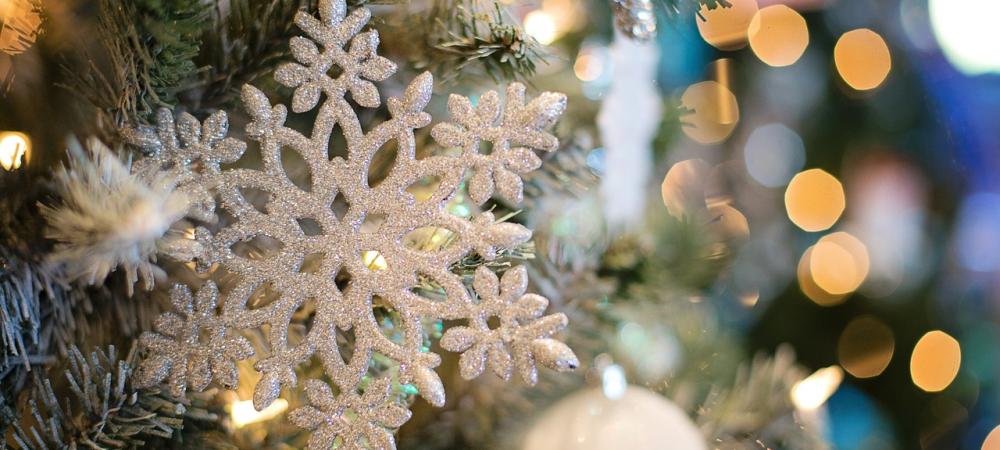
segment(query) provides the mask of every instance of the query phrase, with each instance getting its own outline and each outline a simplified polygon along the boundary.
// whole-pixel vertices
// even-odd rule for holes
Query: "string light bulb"
[[[796,408],[802,411],[812,411],[821,407],[836,391],[839,387],[843,379],[843,370],[838,366],[834,365],[829,367],[823,368],[818,370],[806,378],[800,381],[793,386],[791,392],[791,398]]]
[[[375,271],[387,269],[388,265],[385,259],[379,251],[371,250],[362,252],[362,262],[371,270]]]
[[[540,43],[544,45],[548,45],[555,41],[558,36],[558,32],[555,21],[551,15],[547,12],[542,10],[535,10],[526,15],[523,23],[525,32],[536,39]]]
[[[237,400],[229,404],[228,407],[233,426],[238,429],[246,426],[250,424],[266,421],[274,418],[280,415],[287,410],[289,405],[287,401],[279,398],[267,407],[260,411],[256,411],[252,400]]]
[[[7,171],[11,171],[19,169],[22,165],[26,164],[30,158],[31,142],[30,138],[24,133],[9,131],[11,132],[0,132],[0,167]]]

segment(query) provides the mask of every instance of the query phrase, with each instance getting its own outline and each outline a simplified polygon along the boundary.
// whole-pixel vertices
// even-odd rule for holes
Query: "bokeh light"
[[[261,411],[257,411],[253,404],[253,400],[236,400],[227,405],[232,423],[235,428],[241,428],[247,425],[272,419],[277,417],[287,410],[289,405],[287,400],[279,398]]]
[[[541,6],[542,11],[546,12],[554,23],[557,37],[564,35],[568,32],[578,30],[586,24],[587,8],[585,4],[576,0],[543,0]]]
[[[900,294],[897,299],[907,299],[906,292],[919,286],[922,278],[930,269],[931,262],[927,255],[926,217],[927,213],[926,182],[922,175],[909,163],[882,151],[870,152],[858,161],[844,181],[849,186],[850,226],[851,232],[866,244],[871,262],[871,271],[861,291],[868,297],[883,298]]]
[[[711,167],[708,163],[700,159],[690,159],[673,164],[665,176],[661,186],[661,197],[670,214],[679,218],[689,215],[693,215],[707,207],[706,198],[706,186]]]
[[[652,320],[641,324],[637,322],[629,321],[620,326],[618,333],[618,339],[613,342],[612,346],[620,357],[632,367],[631,375],[636,378],[632,381],[651,383],[662,379],[680,366],[683,360],[683,347],[672,329]]]
[[[851,321],[845,328],[838,341],[837,350],[839,364],[853,376],[859,378],[869,378],[878,376],[886,369],[891,361],[895,349],[894,334],[888,326],[873,316],[861,316]]]
[[[955,247],[960,264],[970,270],[980,272],[992,272],[1000,270],[1000,212],[1000,194],[989,192],[981,192],[970,195],[963,203],[958,214],[958,223],[955,238]]]
[[[825,403],[836,391],[842,382],[843,376],[843,372],[841,368],[837,366],[831,366],[818,370],[809,376],[795,384],[791,390],[791,399],[796,408],[802,411],[812,411],[817,409]]]
[[[877,33],[868,29],[861,29],[848,32],[841,36],[834,49],[834,61],[838,72],[843,80],[855,90],[870,90],[876,88],[882,84],[890,72],[892,65],[889,49],[883,38]]]
[[[711,10],[706,6],[702,5],[699,13],[703,20],[699,17],[696,21],[699,32],[704,40],[711,45],[721,50],[736,50],[746,46],[748,29],[751,22],[758,11],[758,6],[756,0],[730,0],[731,7],[719,7]]]
[[[760,184],[769,187],[779,187],[787,185],[793,176],[802,169],[805,163],[805,148],[802,140],[796,132],[781,124],[769,124],[760,127],[752,132],[744,148],[744,157],[747,170],[751,177]]]
[[[814,246],[810,260],[810,271],[817,286],[827,292],[834,295],[847,294],[853,292],[864,282],[869,270],[869,259],[866,247],[860,240],[845,232],[837,232],[824,237]]]
[[[547,11],[541,10],[536,10],[527,14],[524,18],[523,24],[525,32],[536,39],[540,43],[544,45],[548,45],[555,41],[558,36],[555,19]]]
[[[1000,450],[1000,424],[988,434],[982,445],[981,450]]]
[[[959,342],[949,335],[941,331],[931,331],[926,334],[917,342],[912,354],[910,364],[911,377],[915,385],[926,392],[939,392],[948,387],[957,375],[961,364],[961,351]]]
[[[760,60],[771,66],[780,67],[792,65],[802,56],[809,43],[809,31],[805,20],[799,13],[787,6],[779,4],[760,9],[751,22],[748,31],[748,38],[751,48]]]
[[[803,253],[797,268],[797,277],[800,288],[805,295],[815,303],[821,306],[834,306],[840,304],[845,300],[846,296],[839,294],[832,294],[825,291],[816,284],[811,271],[811,260],[813,248],[812,246]]]
[[[789,219],[796,225],[806,231],[814,232],[828,229],[835,224],[843,212],[846,205],[844,190],[840,182],[832,175],[820,169],[811,169],[799,173],[789,183],[785,193],[785,205]]]
[[[30,159],[31,142],[29,137],[23,133],[15,132],[2,132],[0,135],[0,166],[5,170],[9,171],[18,169]]]
[[[573,73],[581,82],[581,89],[584,96],[592,100],[600,100],[608,90],[613,79],[614,66],[609,48],[605,45],[596,41],[587,40],[582,44],[573,65]]]
[[[715,81],[705,81],[689,86],[681,97],[682,106],[692,111],[681,118],[683,124],[682,129],[686,135],[696,142],[703,144],[712,144],[724,141],[729,137],[739,121],[739,109],[736,97],[730,90],[720,83]]]
[[[585,49],[580,52],[573,66],[575,75],[582,81],[587,82],[594,81],[601,77],[604,72],[604,59],[592,51],[587,51],[590,49]]]
[[[930,0],[927,5],[934,34],[947,59],[959,70],[969,75],[991,72],[1000,72],[1000,29],[997,25],[997,19],[1000,15],[1000,2],[989,0]]]

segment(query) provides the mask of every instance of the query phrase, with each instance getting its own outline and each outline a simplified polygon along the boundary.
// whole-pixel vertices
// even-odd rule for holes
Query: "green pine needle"
[[[534,75],[538,64],[545,61],[545,52],[539,43],[518,26],[510,22],[499,3],[493,2],[492,12],[483,12],[477,8],[475,0],[437,0],[428,17],[432,21],[430,45],[435,51],[420,66],[435,66],[436,71],[445,74],[444,79],[448,81],[454,80],[458,75],[468,71],[480,72],[490,77],[494,82],[498,82],[529,78]]]

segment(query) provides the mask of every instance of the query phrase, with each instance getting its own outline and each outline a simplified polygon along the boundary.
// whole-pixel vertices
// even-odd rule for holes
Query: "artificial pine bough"
[[[131,354],[124,359],[119,359],[113,345],[106,351],[98,349],[86,356],[75,347],[70,348],[64,380],[38,378],[28,398],[27,407],[31,420],[21,422],[6,405],[0,412],[0,421],[13,427],[8,444],[24,449],[137,448],[151,441],[169,438],[184,425],[185,419],[211,421],[218,420],[215,415],[197,407],[185,406],[186,401],[173,396],[159,388],[139,388],[130,380],[134,367],[134,358]],[[66,382],[70,393],[69,397],[57,397],[52,383]]]
[[[295,114],[315,110],[316,120],[309,136],[285,126],[287,107],[273,104],[256,87],[244,86],[242,100],[252,119],[244,133],[261,155],[259,168],[232,167],[248,151],[247,143],[227,136],[226,113],[217,112],[200,124],[193,116],[160,111],[156,128],[138,127],[124,134],[147,155],[133,165],[133,174],[148,179],[170,178],[190,203],[186,219],[197,225],[186,242],[173,238],[159,242],[160,252],[203,269],[222,267],[239,281],[221,289],[209,281],[195,292],[176,286],[171,295],[176,312],[163,314],[141,341],[149,353],[137,374],[140,385],[154,385],[166,379],[173,394],[182,396],[187,388],[202,390],[213,380],[229,388],[239,381],[235,362],[257,354],[256,370],[263,374],[254,391],[254,407],[262,409],[276,400],[282,389],[298,385],[296,368],[315,358],[322,363],[328,381],[312,379],[303,382],[311,405],[291,412],[291,422],[312,430],[309,447],[394,448],[392,430],[410,418],[409,410],[391,397],[389,378],[367,376],[374,357],[386,358],[397,363],[399,382],[415,385],[423,399],[440,407],[445,400],[442,383],[434,370],[441,358],[425,348],[424,319],[459,321],[440,338],[443,349],[461,353],[461,375],[472,379],[488,369],[506,380],[516,371],[527,384],[537,381],[536,365],[567,371],[579,365],[574,353],[551,336],[567,325],[563,314],[544,315],[548,300],[527,292],[527,271],[515,266],[498,275],[485,265],[474,272],[471,290],[450,268],[473,252],[488,260],[529,240],[532,232],[520,225],[497,221],[489,211],[468,219],[450,213],[445,206],[465,185],[476,204],[486,203],[495,193],[514,204],[523,198],[523,175],[542,164],[534,150],[554,151],[559,141],[546,131],[564,111],[566,100],[562,94],[545,93],[525,104],[525,87],[512,83],[503,101],[495,90],[482,95],[474,107],[470,99],[452,94],[447,105],[455,123],[436,124],[430,132],[437,143],[453,152],[416,159],[414,130],[429,125],[431,117],[423,111],[432,94],[432,75],[419,75],[400,97],[386,100],[391,118],[365,132],[347,95],[359,106],[372,109],[382,104],[376,84],[397,70],[392,61],[377,55],[378,33],[362,30],[371,15],[365,7],[348,12],[343,0],[321,0],[319,18],[300,12],[294,21],[309,36],[292,38],[291,48],[296,61],[277,68],[276,81],[295,90],[290,107]],[[383,180],[374,182],[367,177],[373,156],[395,140],[396,163]],[[315,312],[303,339],[289,338],[290,317],[304,308]],[[295,154],[310,169],[305,181],[295,178],[283,165],[282,152]],[[266,329],[268,352],[259,355],[240,332]],[[411,242],[427,233],[448,235],[447,243],[432,251]],[[348,157],[329,157],[330,137],[339,129],[348,146]],[[438,185],[430,197],[417,199],[407,188],[432,178]],[[393,311],[399,333],[388,333],[376,318],[376,310]],[[338,346],[337,335],[353,332],[354,349]],[[428,281],[439,287],[444,296],[421,296]],[[245,251],[248,241],[276,251],[257,253]],[[248,198],[254,193],[266,192],[267,204],[258,206]],[[256,302],[265,290],[276,294],[261,307]],[[482,141],[489,142],[493,151],[481,154]],[[373,265],[365,255],[375,254],[382,263]]]

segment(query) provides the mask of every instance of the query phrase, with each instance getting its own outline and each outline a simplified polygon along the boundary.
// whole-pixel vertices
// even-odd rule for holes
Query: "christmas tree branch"
[[[107,63],[110,67],[104,67],[91,59],[84,68],[67,65],[65,69],[70,80],[65,87],[76,93],[97,110],[97,126],[106,135],[111,136],[126,122],[145,122],[149,114],[159,106],[170,106],[176,102],[179,88],[199,71],[194,61],[201,47],[201,32],[209,23],[208,5],[200,0],[142,0],[131,2],[119,2],[112,0],[101,0],[98,30]]]
[[[496,82],[527,79],[534,75],[538,64],[545,62],[546,54],[542,46],[533,38],[525,33],[507,13],[504,7],[494,0],[433,0],[432,4],[426,11],[419,14],[407,14],[400,24],[391,25],[392,33],[383,33],[389,48],[408,56],[417,70],[432,70],[437,78],[447,82],[463,77],[486,76]]]
[[[141,446],[152,440],[169,438],[184,427],[185,420],[217,420],[216,416],[199,407],[185,406],[184,401],[174,398],[159,388],[135,389],[129,379],[133,369],[134,353],[120,360],[113,345],[106,351],[97,349],[87,357],[74,346],[70,351],[64,380],[72,397],[62,401],[55,395],[54,380],[38,378],[25,407],[18,414],[6,405],[3,410],[4,422],[11,424],[10,441],[18,448],[26,449],[47,448],[116,448]]]

